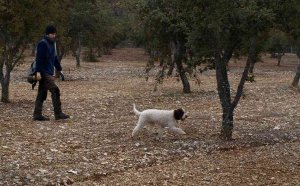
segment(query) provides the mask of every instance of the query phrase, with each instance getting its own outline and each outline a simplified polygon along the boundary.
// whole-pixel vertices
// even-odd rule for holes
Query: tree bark
[[[55,45],[56,54],[58,59],[58,62],[61,64],[62,59],[65,54],[65,49],[61,44],[60,42],[57,42]],[[58,78],[60,77],[60,74],[58,70],[56,68],[55,71],[55,77]]]
[[[281,65],[281,61],[284,54],[282,53],[278,53],[277,58],[277,66],[280,66]]]
[[[228,140],[232,139],[233,123],[233,110],[231,106],[230,83],[229,85],[227,70],[227,65],[228,61],[226,61],[227,59],[223,57],[222,59],[221,55],[221,51],[217,50],[215,52],[215,63],[216,71],[217,87],[223,113],[222,122],[222,127],[220,137],[223,139]]]
[[[1,85],[2,89],[1,94],[2,92],[1,97],[1,102],[8,103],[9,101],[9,92],[10,76],[10,72],[7,68],[6,71],[5,76],[2,72],[0,76],[1,80]],[[3,69],[4,65],[1,65],[1,71],[6,69]]]
[[[250,64],[249,70],[249,74],[253,74],[254,72],[254,70],[255,62],[254,62]]]
[[[169,68],[167,74],[167,76],[171,76],[173,73],[173,72],[175,65],[175,55],[174,57],[175,52],[173,48],[174,48],[174,46],[173,42],[170,42],[169,46],[171,49],[171,53],[169,59]]]
[[[36,44],[34,43],[30,46],[32,47],[31,50],[31,56],[35,56],[36,46]]]
[[[73,55],[75,56],[76,62],[76,67],[80,67],[80,63],[81,63],[80,59],[81,53],[81,40],[79,34],[78,35],[76,42],[75,40],[73,51]]]
[[[185,52],[185,48],[183,44],[180,43],[180,41],[176,40],[174,42],[173,40],[171,47],[172,45],[172,55],[174,55],[175,65],[176,63],[178,73],[179,73],[180,78],[183,85],[183,93],[191,93],[191,90],[189,82],[184,70],[182,62],[183,60],[183,56]]]
[[[221,58],[221,50],[217,50],[215,53],[215,57],[216,75],[217,80],[218,92],[223,112],[222,123],[222,127],[220,137],[225,140],[232,140],[232,134],[234,125],[233,121],[234,111],[242,95],[244,84],[247,78],[249,71],[250,65],[254,63],[256,54],[256,35],[250,39],[251,40],[248,59],[245,67],[239,84],[237,90],[234,100],[231,102],[230,84],[228,80],[227,68],[227,64],[232,56],[233,50],[231,49],[227,50]]]
[[[230,110],[232,109],[225,109],[227,110],[223,110],[222,121],[222,126],[221,131],[220,138],[224,140],[232,140],[233,126],[233,111]]]
[[[94,50],[92,46],[89,46],[88,49],[87,53],[85,57],[87,62],[96,62],[96,60],[97,62],[96,57],[94,53]]]
[[[175,64],[173,60],[172,60],[169,67],[167,74],[167,76],[171,76],[173,73],[174,68]]]
[[[297,68],[296,74],[293,80],[292,85],[293,87],[297,87],[298,83],[299,85],[300,73],[300,63]]]
[[[154,55],[152,54],[154,54],[152,50],[150,50],[149,55],[150,55],[149,59],[147,63],[147,65],[145,69],[146,77],[146,81],[148,81],[149,77],[149,73],[151,70],[152,69],[155,67]]]
[[[243,73],[239,84],[237,90],[235,98],[233,102],[232,103],[232,109],[235,109],[242,95],[244,86],[245,83],[251,68],[255,64],[257,55],[256,50],[256,41],[257,37],[255,36],[251,38],[249,52],[248,57]]]
[[[58,42],[56,47],[57,49],[57,55],[58,61],[60,64],[63,57],[65,54],[65,48],[61,45],[62,44]]]
[[[2,90],[1,101],[1,102],[8,103],[9,101],[9,79],[8,81],[6,77],[4,81],[1,81]]]
[[[163,81],[165,74],[165,70],[167,66],[168,65],[164,65],[163,63],[161,70],[157,73],[156,77],[156,81],[154,86],[154,90],[152,91],[156,92],[158,88],[158,84],[161,84]]]
[[[11,73],[14,68],[17,64],[21,58],[25,50],[26,46],[27,45],[21,46],[20,46],[18,42],[16,45],[12,45],[6,44],[6,47],[5,47],[3,52],[0,57],[0,81],[2,89],[1,94],[1,102],[6,102],[6,103],[10,101],[9,98],[9,91],[10,79]]]
[[[81,65],[80,57],[81,49],[81,45],[77,50],[75,55],[76,61],[76,67],[80,67],[81,66],[80,63]]]

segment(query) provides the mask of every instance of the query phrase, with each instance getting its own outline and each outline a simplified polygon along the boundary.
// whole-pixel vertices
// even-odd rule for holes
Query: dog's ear
[[[179,109],[174,110],[174,117],[176,120],[180,120],[184,114],[183,108],[182,110],[181,108]]]

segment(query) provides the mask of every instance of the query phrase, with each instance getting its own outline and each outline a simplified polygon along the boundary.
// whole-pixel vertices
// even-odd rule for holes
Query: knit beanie
[[[56,26],[50,25],[49,24],[46,28],[45,33],[47,35],[53,33],[57,33],[57,31],[55,27]]]

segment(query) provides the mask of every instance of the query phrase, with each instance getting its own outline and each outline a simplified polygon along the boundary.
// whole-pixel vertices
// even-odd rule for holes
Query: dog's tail
[[[134,103],[133,106],[133,110],[136,115],[140,115],[142,113],[140,112],[136,109],[135,104]]]

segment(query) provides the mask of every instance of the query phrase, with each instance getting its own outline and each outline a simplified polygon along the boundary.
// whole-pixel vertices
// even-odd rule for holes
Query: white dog
[[[175,110],[163,110],[151,109],[145,110],[141,112],[136,109],[135,104],[133,104],[133,110],[135,114],[139,116],[138,122],[132,133],[132,137],[137,134],[137,132],[141,130],[146,124],[157,124],[160,126],[159,137],[161,137],[164,128],[168,128],[169,130],[170,131],[176,134],[186,134],[183,130],[177,127],[176,128],[177,120],[183,120],[188,117],[187,116],[184,110],[180,108]]]

